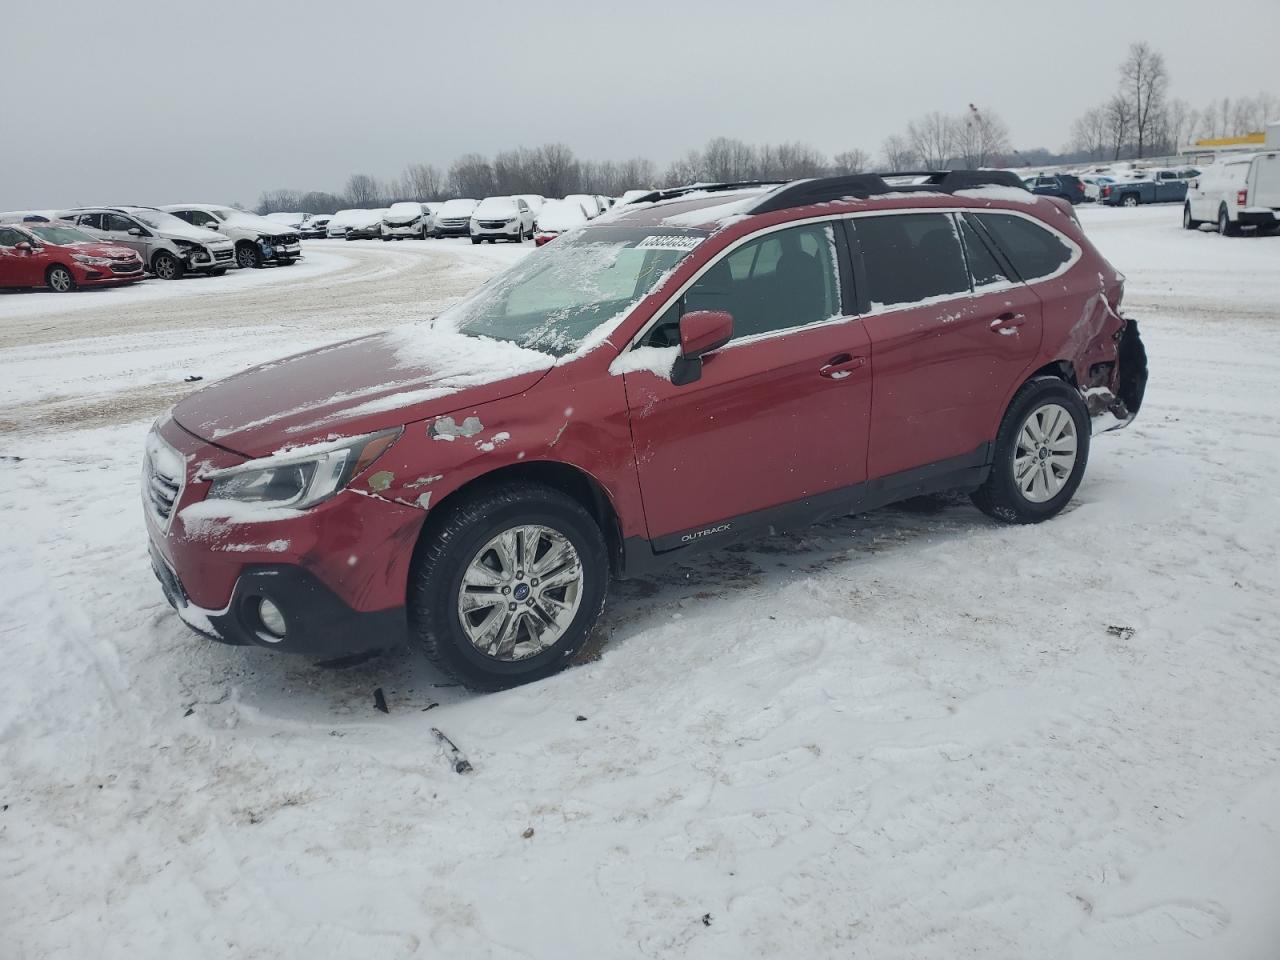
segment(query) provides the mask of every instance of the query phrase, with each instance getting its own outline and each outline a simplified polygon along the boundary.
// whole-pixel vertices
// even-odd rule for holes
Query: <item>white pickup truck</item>
[[[1184,207],[1183,224],[1186,229],[1195,230],[1203,223],[1214,223],[1221,235],[1236,235],[1245,227],[1254,227],[1259,230],[1280,229],[1280,150],[1221,157],[1214,163],[1203,168],[1201,174],[1191,182]]]

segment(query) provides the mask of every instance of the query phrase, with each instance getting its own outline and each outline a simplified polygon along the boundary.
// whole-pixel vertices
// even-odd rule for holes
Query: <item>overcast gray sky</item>
[[[1165,54],[1173,93],[1199,106],[1215,98],[1277,91],[1280,0],[1074,0],[1068,4],[1015,0],[915,0],[909,4],[811,0],[692,0],[628,4],[581,0],[537,0],[533,3],[423,0],[193,0],[177,4],[0,0],[0,36],[5,78],[0,88],[0,209],[55,207],[80,203],[254,202],[263,188],[339,190],[352,171],[391,176],[414,160],[446,165],[459,153],[563,140],[584,157],[603,159],[645,154],[661,164],[718,134],[757,141],[803,140],[829,153],[859,146],[877,156],[882,139],[934,108],[955,113],[972,101],[1005,117],[1016,146],[1062,147],[1072,118],[1111,93],[1128,43],[1141,38]]]

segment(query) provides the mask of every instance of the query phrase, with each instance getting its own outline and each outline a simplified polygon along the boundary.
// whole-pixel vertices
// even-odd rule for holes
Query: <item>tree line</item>
[[[1107,101],[1088,110],[1073,122],[1068,149],[1076,159],[1099,160],[1121,160],[1173,155],[1184,145],[1200,138],[1233,137],[1264,130],[1267,122],[1280,116],[1280,97],[1264,92],[1255,97],[1225,98],[1197,109],[1183,99],[1169,98],[1169,77],[1163,55],[1145,43],[1133,43],[1120,67],[1116,92]]]

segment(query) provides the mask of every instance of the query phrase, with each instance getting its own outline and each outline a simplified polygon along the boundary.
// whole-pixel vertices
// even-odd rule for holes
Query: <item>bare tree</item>
[[[444,181],[439,169],[432,164],[424,163],[413,163],[406,167],[402,179],[405,197],[421,201],[429,201],[439,199],[444,191]]]
[[[352,208],[367,208],[376,207],[381,198],[381,189],[377,181],[373,176],[366,174],[352,174],[347,181],[345,191],[346,201]]]
[[[989,165],[1009,150],[1008,128],[997,114],[980,110],[972,102],[963,117],[958,119],[954,126],[956,143],[955,151],[963,166],[969,168],[980,168]]]
[[[467,153],[456,159],[449,169],[448,177],[449,191],[454,196],[480,199],[494,194],[494,172],[489,160],[479,153]]]
[[[570,148],[562,143],[548,143],[536,149],[534,159],[538,189],[533,191],[547,197],[561,197],[579,191],[581,171],[579,162]]]
[[[919,159],[909,140],[904,136],[896,134],[887,138],[882,145],[882,155],[886,172],[907,171],[919,165]]]
[[[1145,42],[1131,44],[1127,58],[1121,66],[1121,95],[1129,101],[1132,128],[1136,139],[1137,157],[1142,159],[1153,129],[1157,124],[1163,107],[1168,84],[1168,77],[1162,54],[1155,51]]]
[[[835,154],[832,160],[831,171],[833,175],[848,175],[861,173],[866,170],[870,162],[870,157],[865,151],[858,149],[851,149]]]
[[[1111,140],[1107,109],[1103,107],[1093,107],[1074,121],[1071,128],[1070,149],[1086,154],[1090,160],[1098,160],[1104,158]]]
[[[907,139],[912,149],[926,168],[935,170],[944,169],[956,153],[957,124],[955,120],[938,111],[934,111],[909,123],[907,130]]]
[[[1108,139],[1112,150],[1112,160],[1118,160],[1126,144],[1131,142],[1133,121],[1132,103],[1124,95],[1118,94],[1110,99],[1105,107],[1107,120]]]

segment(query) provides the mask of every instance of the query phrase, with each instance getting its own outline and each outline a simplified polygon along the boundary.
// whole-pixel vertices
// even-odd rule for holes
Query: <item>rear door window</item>
[[[960,230],[971,281],[975,289],[1010,280],[984,241],[966,218],[960,217]]]
[[[138,228],[138,225],[130,219],[118,214],[106,214],[106,225],[105,229],[112,232],[117,232],[126,233],[132,229]]]
[[[1022,217],[1010,214],[980,213],[974,215],[993,237],[1007,258],[1024,281],[1032,281],[1052,274],[1069,261],[1073,250],[1058,236]]]
[[[953,217],[946,213],[913,213],[897,215],[861,217],[853,221],[864,268],[867,297],[873,308],[915,303],[936,298],[966,294],[972,289],[959,235]]]

